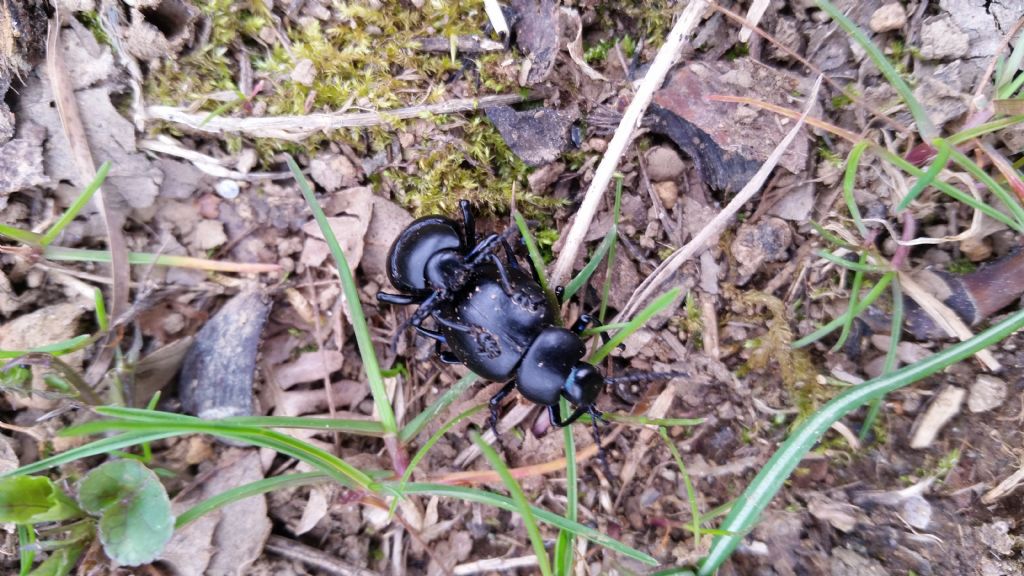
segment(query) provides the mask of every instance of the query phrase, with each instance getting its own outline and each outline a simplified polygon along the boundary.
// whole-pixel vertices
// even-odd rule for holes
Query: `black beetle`
[[[599,449],[601,445],[597,422],[603,416],[594,403],[606,383],[647,381],[683,375],[679,373],[636,374],[606,379],[596,367],[582,360],[587,351],[580,335],[592,319],[584,313],[568,330],[555,324],[556,311],[549,303],[534,273],[532,277],[521,269],[504,235],[491,235],[477,243],[474,221],[468,201],[461,201],[463,224],[437,214],[417,219],[396,239],[387,256],[388,279],[403,294],[377,293],[378,301],[394,304],[420,304],[415,314],[396,332],[396,340],[403,326],[412,325],[419,333],[436,341],[436,351],[445,363],[461,363],[484,378],[507,383],[490,401],[489,425],[495,433],[499,403],[515,389],[532,402],[546,406],[552,426],[567,426],[588,413],[594,422],[593,433]],[[559,409],[560,397],[569,401],[575,410],[563,421]],[[434,318],[435,330],[422,326],[426,318]],[[503,262],[495,252],[502,245],[507,258]],[[603,449],[599,454],[604,464]]]

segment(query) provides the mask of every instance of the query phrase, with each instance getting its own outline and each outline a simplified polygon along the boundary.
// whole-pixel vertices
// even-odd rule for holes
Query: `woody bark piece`
[[[215,314],[197,334],[194,343],[186,355],[179,381],[179,393],[184,411],[206,419],[212,419],[253,414],[253,383],[262,331],[271,308],[271,302],[261,288],[257,287],[237,294]]]
[[[740,96],[788,108],[798,106],[806,89],[803,80],[747,59],[740,59],[730,62],[693,62],[672,71],[663,87],[655,93],[646,121],[651,129],[668,137],[694,160],[703,180],[714,189],[735,193],[741,189],[791,128],[791,123],[771,112],[711,99],[714,95]],[[806,165],[810,141],[804,137],[795,139],[779,160],[779,165],[794,173],[802,172]]]

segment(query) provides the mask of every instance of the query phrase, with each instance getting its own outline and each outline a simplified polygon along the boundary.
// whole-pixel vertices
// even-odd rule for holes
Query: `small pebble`
[[[872,31],[879,33],[897,30],[903,27],[907,21],[907,14],[905,9],[900,3],[892,3],[884,5],[876,10],[872,15],[870,19],[869,25]]]
[[[924,24],[922,29],[921,40],[922,44],[921,55],[925,60],[952,60],[966,56],[968,52],[970,39],[968,35],[954,24],[951,18],[943,17]]]
[[[667,146],[659,146],[650,149],[646,154],[646,158],[648,165],[648,174],[650,179],[655,182],[658,182],[677,179],[683,172],[684,165],[680,154],[672,148]]]
[[[239,196],[240,188],[238,182],[233,180],[225,179],[226,180],[221,180],[216,184],[215,189],[218,195],[225,199],[233,199]]]
[[[970,394],[968,400],[968,409],[973,413],[977,413],[986,412],[997,408],[1003,404],[1007,395],[1007,386],[1006,382],[999,378],[987,375],[980,375],[970,389]]]
[[[679,194],[677,184],[673,181],[669,180],[667,181],[655,182],[653,185],[654,190],[661,201],[666,210],[672,210],[678,201]]]
[[[929,447],[935,440],[945,425],[959,413],[966,393],[964,389],[953,386],[948,386],[942,390],[928,406],[925,412],[918,421],[910,443],[911,448],[920,449]]]

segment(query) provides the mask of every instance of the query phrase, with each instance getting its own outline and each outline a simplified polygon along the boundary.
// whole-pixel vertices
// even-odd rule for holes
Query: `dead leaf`
[[[64,303],[46,307],[18,317],[0,327],[0,350],[12,350],[21,351],[66,340],[78,336],[78,320],[85,310],[82,306],[71,303]],[[52,407],[54,401],[37,396],[7,395],[15,405],[44,409]],[[60,357],[63,361],[76,370],[81,370],[84,351],[80,350]],[[33,365],[32,390],[43,390],[47,388],[43,381],[43,376],[48,370]]]
[[[525,86],[530,86],[543,82],[548,79],[554,67],[559,50],[560,32],[558,3],[553,0],[513,0],[510,4],[511,10],[518,16],[513,28],[517,45],[530,60]]]
[[[341,369],[344,363],[344,357],[340,352],[331,350],[321,350],[302,354],[294,361],[273,368],[274,380],[281,388],[286,390],[300,383],[313,382],[319,382],[326,376]]]
[[[593,80],[602,81],[608,81],[606,77],[601,74],[591,67],[586,61],[584,57],[582,42],[582,21],[577,11],[570,8],[562,7],[562,15],[566,20],[565,24],[567,28],[574,31],[571,34],[574,39],[567,43],[567,49],[570,56],[584,74]]]
[[[335,215],[327,218],[330,227],[344,254],[350,269],[355,270],[360,264],[364,248],[364,239],[372,217],[373,203],[373,194],[368,187],[357,187],[339,191],[323,206],[326,213]],[[309,266],[318,266],[323,263],[329,253],[321,231],[316,221],[308,221],[301,229],[311,237],[306,240],[300,262]]]
[[[808,88],[804,80],[761,64],[747,57],[732,61],[694,62],[679,67],[671,73],[663,88],[655,93],[649,113],[652,129],[667,136],[694,160],[703,179],[713,188],[738,193],[792,127],[793,123],[772,112],[738,104],[712,100],[710,96],[721,95],[744,97],[794,109]],[[795,139],[782,155],[779,164],[795,174],[805,170],[809,149],[809,138],[805,136]]]
[[[371,277],[386,275],[387,266],[386,262],[387,254],[395,240],[414,219],[405,209],[391,201],[374,195],[373,200],[373,213],[364,240],[364,250],[361,265],[364,273]]]
[[[114,71],[110,49],[97,43],[91,32],[72,19],[73,25],[60,36],[67,68],[74,71],[71,78],[87,139],[97,162],[110,161],[112,166],[104,187],[104,192],[115,191],[123,206],[114,208],[115,212],[130,208],[139,209],[149,207],[157,196],[162,174],[136,147],[135,127],[119,113],[110,100],[110,88],[104,84],[93,86],[107,79]],[[27,80],[15,111],[20,127],[29,120],[44,126],[48,136],[44,156],[46,171],[51,180],[71,182],[80,189],[87,185],[78,169],[61,124],[45,67],[39,66]]]
[[[237,575],[246,573],[246,569],[259,557],[271,529],[265,496],[259,495],[234,502],[177,531],[161,555],[161,559],[173,565],[179,574]],[[236,487],[263,479],[264,475],[258,449],[229,449],[220,456],[223,464],[199,477],[172,501],[172,508],[175,514],[179,514],[201,501]]]

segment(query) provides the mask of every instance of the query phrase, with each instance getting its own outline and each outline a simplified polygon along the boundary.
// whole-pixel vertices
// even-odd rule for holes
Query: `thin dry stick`
[[[590,186],[585,196],[550,276],[550,285],[555,286],[563,285],[567,279],[595,215],[600,202],[624,153],[630,144],[655,91],[662,85],[667,74],[678,58],[685,41],[698,24],[701,16],[710,5],[705,0],[695,0],[688,4],[657,54],[607,147],[607,151],[597,168]]]
[[[64,64],[60,40],[60,11],[56,9],[50,21],[47,40],[47,69],[55,102],[65,135],[82,181],[90,182],[96,178],[96,168],[86,135],[73,89]],[[130,294],[130,276],[127,247],[122,232],[123,218],[110,209],[105,199],[105,193],[102,188],[92,197],[105,224],[111,261],[112,292],[110,314],[113,319],[119,319],[128,311]],[[104,345],[84,376],[91,386],[98,383],[113,358],[113,346]],[[108,343],[117,338],[114,330],[108,337]]]
[[[253,137],[275,138],[292,141],[300,141],[318,133],[346,128],[375,126],[395,120],[418,118],[424,114],[448,114],[476,110],[490,106],[515,104],[532,99],[534,95],[507,94],[472,98],[456,99],[436,104],[414,106],[379,112],[345,113],[317,113],[300,116],[278,116],[239,118],[233,117],[212,117],[207,113],[191,113],[184,109],[166,106],[151,106],[146,109],[149,120],[167,121],[183,125],[195,131],[214,134],[235,133]]]
[[[687,261],[707,248],[708,243],[722,232],[742,206],[746,204],[761,188],[785,151],[804,125],[804,121],[815,103],[823,77],[819,75],[806,101],[805,108],[797,123],[775,149],[751,180],[730,203],[703,228],[690,242],[673,253],[635,290],[627,304],[614,321],[619,322],[632,316],[640,306],[650,298],[673,273]]]

